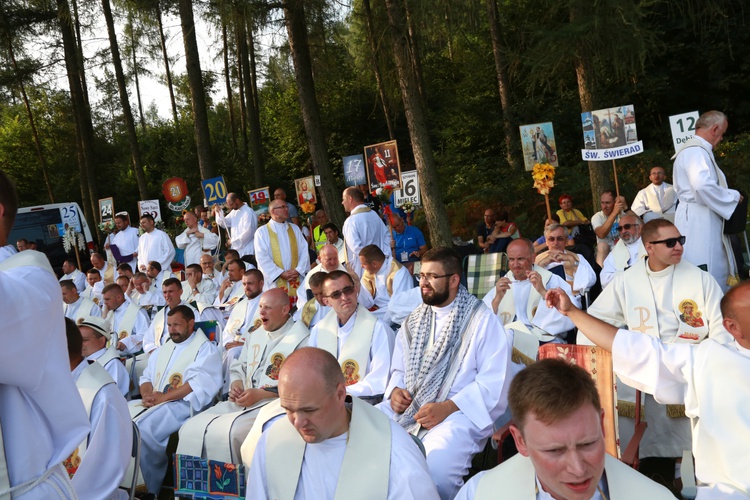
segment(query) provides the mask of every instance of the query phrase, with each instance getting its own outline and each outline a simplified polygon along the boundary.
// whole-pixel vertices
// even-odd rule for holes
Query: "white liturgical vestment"
[[[241,257],[254,254],[254,239],[257,228],[257,215],[245,202],[240,209],[234,209],[225,215],[221,211],[216,216],[216,221],[218,226],[223,227],[229,230],[230,242],[231,249],[238,251]]]
[[[153,261],[159,262],[163,271],[171,272],[171,265],[175,255],[175,249],[170,238],[165,232],[155,228],[152,232],[142,234],[139,239],[138,250],[138,265],[140,270],[145,272],[148,262]]]
[[[139,233],[137,229],[129,225],[127,228],[111,235],[110,242],[111,245],[116,245],[119,251],[121,256],[131,255],[138,251],[139,241]],[[137,266],[138,257],[134,257],[132,260],[124,262],[130,265],[131,269],[134,273],[138,271]]]
[[[664,182],[659,185],[651,184],[638,192],[632,203],[631,210],[639,216],[646,222],[659,218],[665,218],[671,221],[674,221],[676,195],[672,185]]]
[[[102,312],[100,307],[90,299],[85,297],[79,296],[78,300],[73,303],[64,305],[64,313],[65,317],[77,322],[78,319],[87,316],[102,317]]]
[[[205,253],[210,253],[218,246],[220,241],[219,236],[203,226],[198,226],[194,229],[202,234],[204,238],[198,238],[190,229],[186,229],[180,234],[176,236],[175,240],[176,246],[184,251],[184,262],[185,266],[193,264],[199,264],[201,256]]]
[[[295,269],[300,275],[298,279],[302,281],[310,268],[310,258],[307,248],[307,243],[304,236],[297,226],[288,222],[280,223],[272,220],[260,227],[256,233],[255,242],[255,253],[259,269],[264,277],[264,291],[277,287],[276,281],[284,271]],[[277,265],[274,261],[269,233],[269,227],[273,228],[277,238],[281,258],[282,266]],[[288,230],[290,226],[296,239],[297,253],[297,265],[293,269],[292,262],[291,245],[289,239]]]
[[[621,238],[603,262],[602,270],[600,274],[600,280],[603,288],[607,286],[612,280],[616,272],[623,271],[627,268],[635,263],[639,256],[646,255],[640,238],[631,244],[626,244]]]
[[[346,253],[347,262],[351,264],[360,277],[363,272],[359,258],[359,253],[366,245],[376,244],[386,256],[391,255],[391,250],[390,246],[391,236],[386,226],[375,211],[362,204],[354,208],[349,217],[345,220],[342,231],[347,252]]]
[[[74,269],[73,273],[65,274],[58,280],[61,281],[69,280],[73,281],[79,294],[85,290],[86,286],[86,274],[77,269]]]
[[[379,319],[383,321],[387,324],[390,324],[390,316],[388,313],[388,306],[392,297],[401,292],[404,292],[414,287],[414,281],[412,276],[406,267],[400,267],[391,278],[391,275],[393,258],[387,256],[380,269],[374,277],[375,294],[373,295],[368,282],[363,278],[361,282],[359,301],[363,306],[369,310]],[[391,285],[389,288],[388,283],[392,279]],[[373,310],[374,307],[378,308]]]

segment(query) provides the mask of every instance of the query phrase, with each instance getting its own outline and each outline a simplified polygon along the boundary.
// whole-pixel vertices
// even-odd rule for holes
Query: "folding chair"
[[[139,474],[140,454],[140,449],[141,439],[139,430],[134,421],[132,424],[133,434],[131,454],[132,462],[131,461],[132,469],[132,476],[129,487],[123,486],[123,484],[127,484],[124,478],[120,488],[128,491],[130,500],[134,500],[137,480]],[[129,468],[127,472],[131,472],[131,468]]]
[[[495,285],[498,279],[503,276],[508,269],[507,265],[507,254],[500,252],[494,253],[475,255],[469,255],[465,257],[463,265],[466,278],[466,285],[469,292],[481,300]]]

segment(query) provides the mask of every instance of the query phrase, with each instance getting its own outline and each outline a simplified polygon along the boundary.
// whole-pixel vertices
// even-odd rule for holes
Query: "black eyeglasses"
[[[328,295],[327,297],[335,300],[339,300],[342,296],[347,296],[351,295],[354,291],[355,290],[354,286],[348,286],[340,290],[338,290]]]
[[[558,236],[556,237],[552,237],[546,238],[546,240],[551,242],[560,241],[558,242],[566,241],[567,239],[567,237],[563,236]]]
[[[686,236],[681,236],[676,238],[668,238],[663,240],[653,241],[649,243],[654,244],[664,244],[668,248],[674,248],[678,242],[682,246],[684,246],[686,240]]]
[[[438,275],[432,274],[418,274],[417,277],[420,282],[424,280],[430,283],[437,279],[442,278],[453,276],[453,274]]]
[[[618,227],[618,231],[620,232],[624,230],[629,230],[635,227],[637,227],[637,224],[623,224]]]

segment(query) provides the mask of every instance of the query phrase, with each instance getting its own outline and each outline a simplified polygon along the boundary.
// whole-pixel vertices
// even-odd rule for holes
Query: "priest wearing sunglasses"
[[[601,284],[604,289],[612,280],[617,272],[623,271],[634,265],[639,258],[645,256],[645,250],[643,247],[641,237],[641,230],[643,223],[639,217],[631,213],[622,216],[617,230],[619,234],[619,239],[610,253],[604,261],[600,277]]]
[[[655,337],[666,343],[682,343],[697,344],[709,337],[719,341],[730,339],[729,334],[723,327],[720,303],[723,293],[715,279],[707,272],[683,259],[684,245],[701,245],[702,241],[688,241],[672,223],[665,219],[655,219],[643,225],[640,235],[647,257],[639,259],[625,271],[616,273],[612,281],[588,309],[589,314],[615,326]],[[684,416],[684,408],[679,405],[659,405],[650,394],[645,396],[645,420],[648,425],[640,445],[640,456],[676,458],[691,446],[691,433],[689,420]],[[621,440],[628,442],[627,432],[632,432],[632,419],[622,416],[629,414],[628,409],[633,407],[634,391],[622,383],[618,383]],[[578,343],[591,343],[579,332]]]

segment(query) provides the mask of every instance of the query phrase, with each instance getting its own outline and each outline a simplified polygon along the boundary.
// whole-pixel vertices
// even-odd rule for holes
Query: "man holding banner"
[[[675,223],[681,234],[690,241],[703,243],[686,246],[684,255],[685,259],[698,266],[707,266],[707,270],[717,281],[725,292],[729,287],[728,278],[736,274],[736,266],[728,238],[723,234],[724,220],[729,219],[742,197],[738,191],[728,188],[725,176],[718,166],[714,157],[713,150],[721,141],[729,125],[726,117],[721,111],[709,111],[700,116],[696,124],[695,137],[689,140],[685,145],[674,157],[673,179],[675,192],[679,201],[675,217]]]

